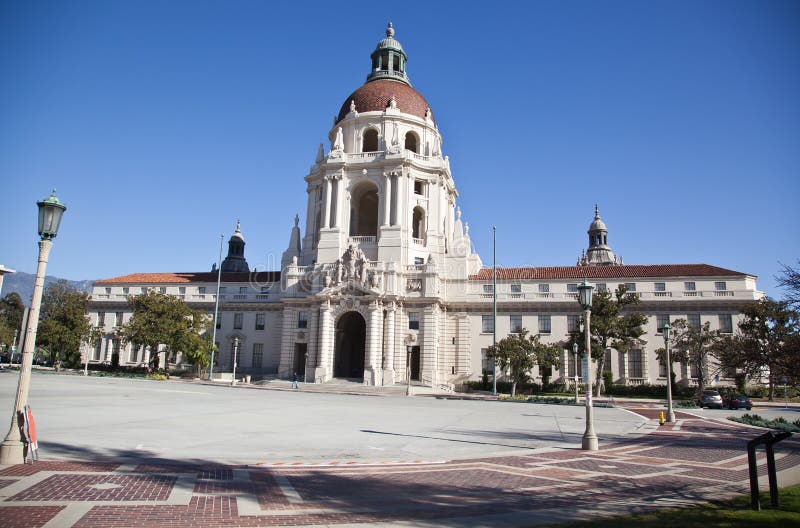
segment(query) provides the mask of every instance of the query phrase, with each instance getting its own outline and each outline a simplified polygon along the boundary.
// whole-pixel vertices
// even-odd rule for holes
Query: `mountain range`
[[[4,275],[2,290],[0,293],[0,298],[12,292],[18,293],[26,306],[30,305],[36,275],[23,272],[17,272]],[[91,292],[93,280],[85,280],[77,281],[67,280],[68,283],[79,290]],[[45,279],[45,287],[49,284],[63,279],[48,275]]]

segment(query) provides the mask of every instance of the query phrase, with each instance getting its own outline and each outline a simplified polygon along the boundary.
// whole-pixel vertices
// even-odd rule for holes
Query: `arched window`
[[[418,139],[416,134],[412,132],[408,132],[405,137],[405,149],[413,151],[414,153],[418,153]]]
[[[362,152],[375,152],[379,150],[378,145],[378,132],[374,128],[370,128],[365,131],[363,135],[362,148]]]
[[[377,187],[370,182],[362,182],[351,192],[351,201],[350,236],[377,236],[378,226],[378,208],[379,200]]]
[[[418,206],[413,209],[412,220],[412,237],[416,239],[422,239],[424,235],[425,231],[425,211],[420,207]]]

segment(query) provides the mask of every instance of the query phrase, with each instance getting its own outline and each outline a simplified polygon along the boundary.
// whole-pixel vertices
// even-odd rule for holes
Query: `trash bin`
[[[251,382],[251,375],[245,375],[244,380],[245,383],[248,384]]]

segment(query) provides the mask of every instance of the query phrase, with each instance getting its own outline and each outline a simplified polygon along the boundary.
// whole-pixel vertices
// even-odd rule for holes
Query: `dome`
[[[429,106],[424,97],[412,87],[402,82],[384,79],[378,79],[366,83],[346,98],[338,114],[337,123],[343,119],[350,111],[351,101],[355,103],[356,112],[382,111],[386,109],[392,97],[394,96],[397,108],[400,112],[413,115],[424,119]],[[433,121],[432,112],[430,116]]]
[[[599,231],[597,230],[607,231],[607,228],[605,223],[598,217],[594,219],[589,228],[589,231]]]

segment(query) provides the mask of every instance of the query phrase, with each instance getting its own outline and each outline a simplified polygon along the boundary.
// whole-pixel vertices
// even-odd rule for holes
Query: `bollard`
[[[665,415],[664,411],[661,411],[659,414],[659,422],[662,427],[665,423]]]

